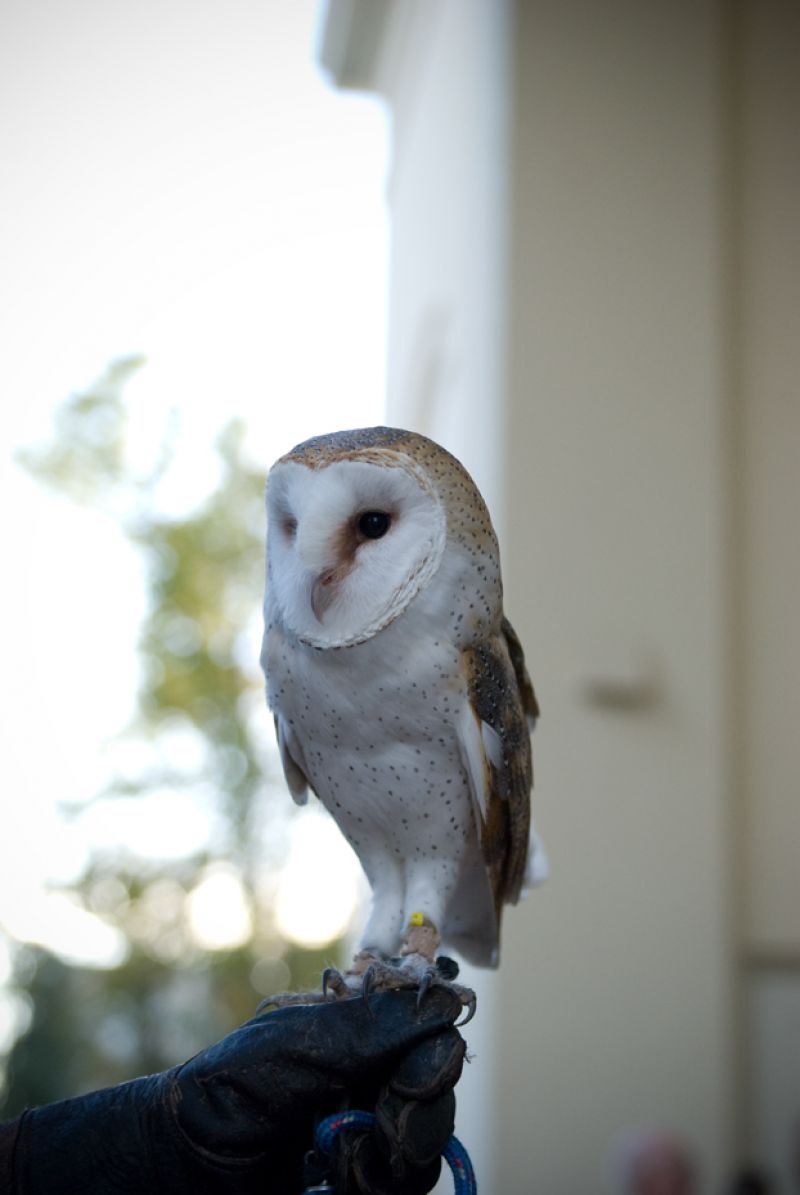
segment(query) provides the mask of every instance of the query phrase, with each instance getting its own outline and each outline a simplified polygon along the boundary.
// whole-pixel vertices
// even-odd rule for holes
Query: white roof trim
[[[340,88],[380,91],[377,71],[382,43],[390,16],[391,0],[322,0],[319,15],[319,34],[317,57],[320,67],[333,83]]]

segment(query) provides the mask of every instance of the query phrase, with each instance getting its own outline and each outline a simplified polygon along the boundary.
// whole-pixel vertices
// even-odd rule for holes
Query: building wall
[[[504,494],[502,480],[506,439],[505,346],[507,290],[506,255],[509,172],[508,151],[510,94],[507,85],[511,6],[503,2],[488,5],[482,0],[443,0],[432,6],[425,0],[409,0],[394,62],[385,66],[385,85],[393,105],[393,156],[388,188],[392,219],[388,404],[390,416],[442,441],[469,463],[497,518]]]
[[[797,1189],[800,1160],[800,738],[796,729],[800,667],[800,538],[796,524],[800,502],[800,241],[797,230],[800,207],[800,8],[787,0],[748,0],[740,5],[735,46],[734,100],[738,114],[735,168],[737,246],[733,357],[739,435],[733,501],[740,532],[736,592],[738,596],[740,681],[736,723],[743,749],[739,796],[743,814],[739,930],[746,1018],[744,1125],[751,1154],[769,1165],[784,1190]]]
[[[800,959],[800,738],[795,730],[800,659],[800,538],[797,527],[800,493],[800,239],[797,229],[800,207],[800,6],[783,0],[744,3],[739,30],[738,101],[740,108],[738,235],[740,240],[737,365],[742,424],[738,482],[742,529],[743,630],[746,644],[743,661],[745,706],[742,730],[746,737],[747,863],[746,942],[755,952],[787,952]]]
[[[510,610],[527,647],[544,710],[536,746],[537,806],[553,859],[553,882],[508,920],[499,1022],[505,1109],[501,1122],[498,1190],[523,1193],[530,1174],[549,1195],[595,1189],[616,1138],[639,1124],[676,1131],[701,1155],[707,1190],[717,1189],[726,1152],[732,1035],[727,865],[731,846],[727,750],[726,445],[728,414],[723,354],[721,281],[726,245],[721,211],[720,36],[713,3],[615,0],[610,4],[541,0],[518,5],[515,34],[512,253],[506,572]]]
[[[392,167],[388,185],[392,219],[388,393],[388,422],[417,430],[446,445],[470,470],[491,508],[502,534],[507,432],[505,329],[507,294],[506,255],[509,169],[507,72],[511,9],[503,0],[489,5],[483,0],[412,0],[393,8],[394,25],[388,30],[383,61],[377,64],[379,84],[391,101],[394,122]],[[463,968],[461,978],[477,990],[480,1011],[466,1032],[471,1059],[458,1088],[457,1134],[468,1144],[483,1192],[496,1192],[499,1089],[495,974]],[[449,1193],[453,1182],[448,1174],[437,1189]]]
[[[554,864],[551,883],[506,917],[500,975],[473,975],[480,1008],[467,1036],[476,1058],[459,1087],[459,1131],[476,1154],[483,1191],[556,1195],[620,1188],[612,1160],[621,1136],[640,1125],[670,1130],[684,1138],[700,1162],[703,1192],[718,1191],[732,1164],[751,1151],[788,1178],[788,1133],[798,1117],[800,876],[797,858],[796,612],[798,592],[797,337],[800,25],[790,0],[676,0],[516,0],[408,0],[381,6],[385,21],[368,80],[391,101],[394,125],[390,197],[393,231],[388,380],[390,419],[438,438],[465,461],[490,503],[501,538],[509,615],[522,637],[544,712],[535,740],[535,809]]]

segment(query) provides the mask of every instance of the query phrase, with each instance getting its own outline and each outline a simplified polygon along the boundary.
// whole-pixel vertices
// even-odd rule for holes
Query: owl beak
[[[313,583],[310,602],[312,610],[318,622],[322,623],[325,614],[336,596],[336,577],[334,569],[327,569],[316,577]]]

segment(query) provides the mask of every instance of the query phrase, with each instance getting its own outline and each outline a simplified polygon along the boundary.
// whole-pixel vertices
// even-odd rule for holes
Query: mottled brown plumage
[[[491,878],[498,924],[503,903],[516,903],[520,895],[527,867],[530,830],[530,796],[532,785],[532,767],[529,729],[518,693],[517,681],[507,647],[505,637],[501,635],[465,651],[463,657],[470,701],[475,714],[498,734],[503,748],[502,761],[496,766],[486,759],[489,798],[481,838],[483,853]]]

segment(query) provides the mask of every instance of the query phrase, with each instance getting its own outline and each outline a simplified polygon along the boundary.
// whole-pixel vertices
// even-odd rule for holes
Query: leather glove
[[[344,1143],[335,1160],[341,1195],[372,1190],[416,1194],[429,1191],[439,1170],[435,1158],[452,1130],[452,1086],[459,1074],[465,1045],[453,1025],[462,1008],[456,996],[441,987],[430,990],[418,1008],[416,991],[386,992],[324,1004],[291,1006],[257,1016],[183,1065],[163,1073],[29,1111],[0,1131],[0,1188],[21,1195],[117,1195],[144,1191],[295,1195],[303,1188],[303,1158],[311,1146],[315,1121],[348,1105],[377,1111],[380,1126],[364,1145],[358,1137]],[[377,1180],[393,1185],[363,1186],[377,1166]],[[6,1140],[6,1174],[3,1170],[3,1134]]]
[[[466,1045],[455,1029],[420,1042],[407,1053],[379,1092],[374,1103],[376,1121],[374,1129],[343,1133],[336,1143],[332,1170],[336,1191],[342,1195],[426,1195],[435,1185],[440,1174],[442,1150],[454,1130],[455,1100],[453,1088],[461,1075]],[[365,1094],[364,1105],[373,1106],[370,1096]]]

